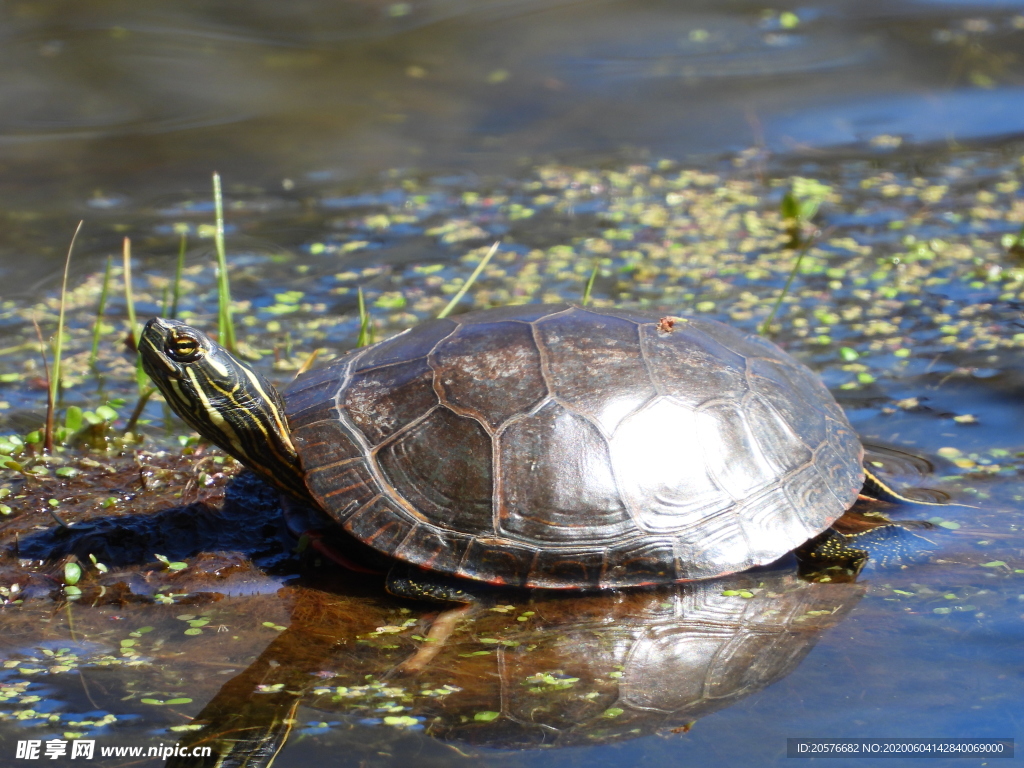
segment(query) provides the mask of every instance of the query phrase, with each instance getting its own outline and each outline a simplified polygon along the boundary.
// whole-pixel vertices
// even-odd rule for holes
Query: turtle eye
[[[177,362],[182,363],[192,362],[198,359],[203,351],[199,339],[191,334],[180,332],[170,334],[165,346],[165,351],[168,357]]]

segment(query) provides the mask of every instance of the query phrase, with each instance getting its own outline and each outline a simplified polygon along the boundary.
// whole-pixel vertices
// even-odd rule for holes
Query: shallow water
[[[959,3],[818,3],[796,9],[797,24],[750,4],[451,2],[255,5],[78,3],[74,10],[30,3],[4,8],[0,62],[0,192],[7,224],[0,235],[0,436],[24,436],[41,425],[46,389],[30,319],[55,332],[59,266],[75,221],[87,218],[72,267],[62,407],[114,405],[117,420],[81,436],[106,452],[74,444],[50,458],[2,441],[31,477],[7,470],[1,480],[0,763],[12,762],[19,739],[95,739],[98,747],[167,745],[219,734],[267,733],[270,751],[290,734],[274,765],[567,765],[785,764],[786,736],[1019,736],[1024,705],[1024,543],[1021,475],[1024,272],[1007,239],[1023,225],[1020,49],[1024,5]],[[580,297],[594,267],[593,302],[715,317],[756,332],[794,266],[778,204],[795,175],[833,186],[815,222],[819,229],[770,336],[824,377],[871,451],[872,466],[894,486],[957,505],[883,508],[891,516],[932,524],[908,529],[900,557],[875,557],[854,583],[812,583],[796,577],[794,560],[718,582],[607,596],[515,596],[464,617],[435,659],[423,658],[435,609],[385,598],[374,577],[346,577],[296,558],[282,532],[274,495],[204,448],[178,442],[189,432],[155,398],[143,412],[140,443],[120,436],[137,397],[118,255],[124,234],[133,238],[135,309],[141,319],[165,310],[180,236],[188,237],[181,314],[205,329],[216,325],[208,172],[225,173],[230,277],[245,353],[282,386],[317,348],[320,365],[354,347],[358,333],[357,287],[364,292],[378,339],[437,314],[497,238],[503,245],[459,309]],[[87,365],[105,256],[116,255],[95,373]],[[63,588],[66,559],[82,563],[79,596]],[[97,765],[161,765],[164,760],[108,757]],[[974,765],[985,760],[933,758],[929,765]],[[187,730],[198,715],[209,730]]]
[[[184,193],[207,197],[209,172],[219,169],[230,188],[280,190],[285,179],[300,192],[319,179],[362,181],[390,168],[411,168],[503,176],[547,158],[604,160],[624,152],[638,157],[699,158],[760,146],[777,153],[817,154],[901,140],[905,145],[967,143],[1019,136],[1024,128],[1020,101],[1024,7],[1019,3],[893,2],[816,2],[782,13],[751,2],[539,2],[527,0],[304,3],[178,4],[85,2],[70,8],[26,1],[0,10],[0,165],[0,200],[11,223],[0,236],[0,269],[11,292],[52,274],[77,218],[89,219],[79,254],[94,267],[117,238],[107,227],[132,223],[156,201]],[[48,257],[25,262],[27,252]]]

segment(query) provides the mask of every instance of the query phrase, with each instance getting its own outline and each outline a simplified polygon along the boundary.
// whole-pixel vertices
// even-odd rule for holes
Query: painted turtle
[[[654,312],[524,304],[427,322],[370,347],[355,350],[327,368],[303,374],[281,396],[268,381],[199,332],[177,321],[154,318],[147,323],[139,344],[144,367],[176,412],[196,430],[300,502],[315,506],[371,551],[416,568],[393,571],[387,587],[398,595],[459,600],[473,581],[524,587],[572,589],[622,587],[714,577],[771,562],[825,530],[853,504],[865,481],[862,446],[840,407],[815,374],[773,344],[715,321],[662,317]]]

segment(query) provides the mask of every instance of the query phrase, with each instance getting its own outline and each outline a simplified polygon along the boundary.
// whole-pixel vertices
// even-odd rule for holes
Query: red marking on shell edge
[[[345,487],[333,490],[324,494],[323,493],[324,498],[330,498],[337,495],[346,493],[357,488],[365,487],[367,483],[361,482],[351,484]]]
[[[320,534],[314,531],[307,531],[303,535],[308,536],[310,540],[310,545],[319,553],[326,557],[333,562],[351,571],[365,574],[380,575],[383,571],[368,568],[358,564],[342,555],[323,542]]]

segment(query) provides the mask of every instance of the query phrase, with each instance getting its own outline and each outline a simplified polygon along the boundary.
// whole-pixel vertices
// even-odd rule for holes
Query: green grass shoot
[[[129,332],[133,347],[136,351],[136,381],[140,393],[144,392],[149,379],[142,368],[141,357],[138,353],[138,344],[140,336],[135,310],[131,266],[131,243],[129,238],[125,237],[123,243],[123,272],[126,308],[128,315]]]
[[[46,354],[46,347],[39,324],[33,315],[32,321],[39,344],[39,350],[42,360],[47,387],[47,407],[43,433],[43,447],[47,452],[52,451],[54,430],[55,412],[55,397],[50,370]]]
[[[147,386],[140,389],[140,394],[137,402],[126,424],[124,434],[133,433],[149,399],[156,391],[155,387],[151,386]]]
[[[781,292],[774,303],[771,310],[766,318],[761,325],[759,331],[760,335],[766,335],[770,332],[771,325],[793,282],[800,269],[803,260],[812,242],[807,242],[800,251],[783,287]]]
[[[135,310],[132,283],[131,260],[131,238],[125,237],[123,241],[123,278],[126,309],[128,316],[128,330],[133,346],[137,349],[139,334]]]
[[[58,323],[56,335],[53,344],[54,363],[50,385],[54,402],[58,401],[60,396],[61,368],[66,302],[67,281],[71,259],[75,242],[84,222],[80,221],[72,237],[65,262],[60,299]]]
[[[172,299],[170,308],[165,315],[172,320],[177,318],[180,295],[180,288],[185,259],[187,244],[187,237],[186,233],[182,232],[180,238],[180,242],[174,280],[172,290]]]
[[[767,335],[777,313],[786,297],[817,234],[813,232],[809,235],[804,233],[809,224],[831,192],[831,187],[813,179],[793,177],[790,188],[780,203],[780,215],[787,224],[787,229],[790,239],[785,248],[789,250],[799,250],[794,264],[780,293],[759,329],[760,335]]]
[[[304,373],[310,369],[320,354],[323,350],[320,347],[312,351],[298,368],[296,372],[296,377]]]
[[[96,316],[93,328],[92,341],[92,345],[88,364],[91,369],[95,370],[98,354],[104,316],[109,290],[109,281],[111,272],[112,258],[108,256],[105,267]]]
[[[475,282],[497,250],[500,242],[496,241],[488,251],[469,278],[460,289],[453,297],[448,304],[437,316],[438,320],[447,317],[465,295],[469,289]]]
[[[594,266],[588,279],[581,300],[581,306],[587,306],[591,299],[591,294],[594,283],[599,271],[599,264],[595,262]]]
[[[215,244],[217,259],[218,297],[219,302],[218,315],[218,339],[221,345],[234,354],[237,350],[236,336],[232,317],[231,300],[224,239],[224,227],[223,200],[219,173],[213,173],[213,187],[215,210]]]
[[[360,325],[359,335],[356,343],[357,347],[362,347],[372,343],[372,326],[370,316],[366,306],[363,292],[361,286],[358,289],[358,305]]]

